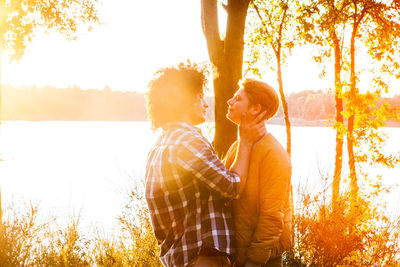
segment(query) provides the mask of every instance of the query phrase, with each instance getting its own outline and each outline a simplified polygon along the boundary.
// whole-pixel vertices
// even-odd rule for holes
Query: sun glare
[[[167,65],[174,65],[181,61],[189,60],[199,62],[208,60],[206,44],[201,30],[200,13],[200,4],[180,1],[169,3],[162,1],[157,1],[157,9],[154,2],[118,0],[119,4],[114,1],[104,1],[100,11],[100,19],[103,24],[97,27],[91,32],[80,35],[76,41],[67,41],[59,35],[54,33],[50,35],[38,34],[29,45],[27,50],[20,62],[8,63],[7,59],[3,59],[3,83],[18,86],[45,86],[66,87],[76,85],[84,89],[94,88],[101,89],[108,85],[114,90],[143,92],[147,90],[147,84],[156,70]],[[179,16],[170,14],[175,10],[179,12]],[[183,8],[187,12],[180,12]]]

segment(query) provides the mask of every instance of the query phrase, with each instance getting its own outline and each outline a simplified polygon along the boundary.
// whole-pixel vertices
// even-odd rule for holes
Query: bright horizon
[[[18,62],[9,63],[8,58],[4,56],[2,72],[2,83],[14,86],[35,86],[39,87],[52,86],[59,88],[71,87],[75,85],[83,89],[102,89],[108,85],[112,90],[145,92],[149,81],[156,70],[163,67],[176,64],[182,61],[203,62],[209,60],[206,43],[201,27],[201,17],[200,2],[196,2],[181,0],[164,1],[160,0],[146,1],[114,0],[103,0],[99,7],[100,18],[102,25],[96,26],[92,32],[79,34],[77,41],[68,41],[58,34],[53,32],[49,35],[39,33],[28,46],[23,58]],[[288,61],[288,67],[283,70],[285,93],[290,93],[305,90],[326,90],[332,87],[333,78],[329,70],[334,67],[327,66],[327,75],[323,78],[319,78],[320,68],[312,59],[312,50],[305,48],[293,52]],[[266,70],[267,75],[263,76],[263,80],[269,83],[277,89],[277,82],[274,74]]]

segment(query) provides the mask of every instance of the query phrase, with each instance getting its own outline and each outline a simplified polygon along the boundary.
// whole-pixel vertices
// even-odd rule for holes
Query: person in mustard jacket
[[[236,266],[282,266],[282,253],[292,246],[292,217],[291,184],[291,163],[287,152],[269,131],[254,145],[251,154],[247,181],[244,190],[237,200],[233,201],[233,209],[236,243]],[[277,112],[279,105],[279,98],[274,89],[266,83],[252,79],[246,79],[241,82],[241,87],[228,102],[229,107],[227,115],[228,119],[237,124],[244,118],[249,121],[262,111],[267,110],[265,120],[269,119]],[[237,141],[230,148],[225,158],[225,164],[228,168],[234,163],[237,147]]]

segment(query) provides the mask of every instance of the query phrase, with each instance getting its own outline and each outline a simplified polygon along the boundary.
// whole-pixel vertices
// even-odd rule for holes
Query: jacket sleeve
[[[287,198],[287,194],[290,194],[291,174],[291,166],[289,160],[278,153],[271,150],[266,154],[259,167],[259,216],[256,228],[252,240],[251,244],[247,252],[248,258],[254,262],[265,263],[272,257],[276,257],[279,253],[279,244],[284,225],[284,212],[285,202]]]

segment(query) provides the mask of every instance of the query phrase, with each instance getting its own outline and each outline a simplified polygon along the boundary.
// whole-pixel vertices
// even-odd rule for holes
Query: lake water
[[[64,219],[74,215],[80,215],[81,226],[85,228],[98,228],[108,232],[112,231],[117,222],[116,218],[124,208],[130,188],[144,177],[144,170],[147,153],[159,134],[151,131],[149,122],[27,122],[18,121],[5,123],[0,126],[0,185],[4,207],[11,203],[18,206],[25,202],[39,203],[42,211]],[[292,181],[295,188],[306,186],[310,190],[321,190],[321,175],[332,174],[334,157],[334,130],[327,127],[292,127],[292,154],[293,172]],[[365,169],[371,174],[382,173],[386,184],[400,183],[400,166],[393,169],[370,167]],[[400,128],[386,128],[389,138],[387,151],[400,153]],[[387,211],[391,214],[400,215],[398,204],[400,200],[400,189],[396,188],[391,194],[386,197],[389,203]],[[267,129],[285,146],[286,142],[285,126],[268,125]],[[202,125],[204,134],[210,139],[212,134],[212,123]],[[348,173],[344,168],[344,174]]]

